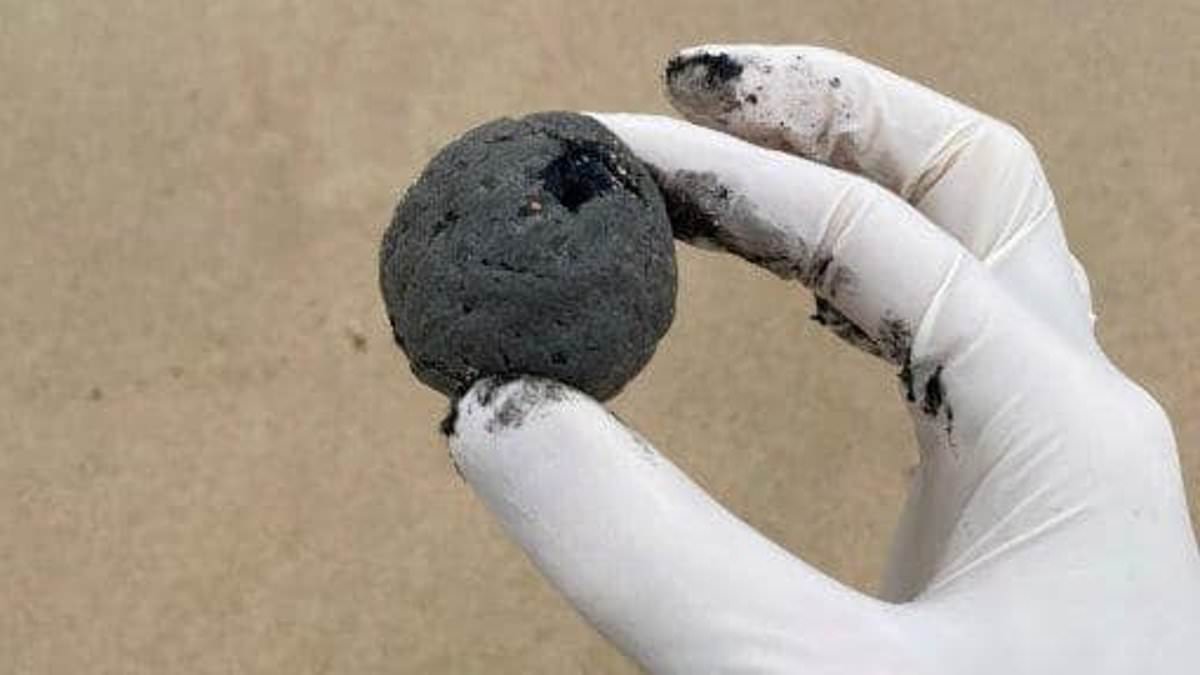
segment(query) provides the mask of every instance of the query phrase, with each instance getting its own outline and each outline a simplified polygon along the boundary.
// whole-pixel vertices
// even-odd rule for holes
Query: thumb
[[[669,461],[590,398],[557,383],[531,378],[508,382],[480,381],[457,403],[450,438],[451,455],[466,480],[541,571],[597,629],[648,670],[658,673],[731,672],[795,672],[797,667],[839,664],[855,672],[879,672],[907,660],[898,619],[900,610],[849,590],[781,549],[716,503]]]

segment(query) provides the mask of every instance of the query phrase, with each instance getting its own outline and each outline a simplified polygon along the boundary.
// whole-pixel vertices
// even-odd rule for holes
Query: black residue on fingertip
[[[673,80],[686,70],[693,67],[701,67],[705,68],[704,79],[705,86],[712,88],[724,83],[741,75],[744,66],[727,54],[723,53],[711,54],[704,51],[696,54],[684,56],[676,56],[669,61],[666,70],[667,81]]]
[[[502,402],[492,418],[484,426],[489,433],[505,429],[519,428],[525,421],[531,412],[543,403],[561,401],[565,399],[568,391],[565,386],[555,381],[542,379],[527,379]]]
[[[945,368],[943,364],[937,364],[926,361],[913,364],[910,359],[905,362],[899,377],[904,384],[906,399],[926,417],[935,420],[941,419],[947,436],[951,436],[954,425],[954,414],[949,398],[949,394],[943,376]]]
[[[683,55],[677,55],[670,58],[665,69],[665,76],[668,82],[678,76],[683,70],[688,61]]]
[[[519,376],[511,375],[493,375],[481,379],[477,383],[473,383],[469,388],[474,388],[477,403],[482,406],[489,406],[493,401],[498,390],[505,384],[514,380]]]
[[[924,413],[930,416],[936,416],[940,411],[945,399],[945,393],[941,377],[944,368],[939,364],[926,382],[924,388],[924,395],[921,406]]]
[[[817,323],[825,327],[845,342],[869,354],[877,356],[881,355],[879,346],[869,334],[847,317],[828,300],[820,295],[814,295],[815,301],[815,312],[810,318]]]
[[[752,105],[756,105],[758,102],[758,97],[755,93],[751,93],[746,96],[745,100]]]
[[[724,53],[702,53],[676,57],[669,62],[666,71],[666,84],[677,104],[702,112],[716,126],[726,126],[729,122],[727,115],[741,108],[746,102],[738,92],[736,84],[743,71],[743,66],[735,59]]]
[[[906,400],[910,403],[915,403],[917,398],[915,370],[912,358],[912,332],[906,322],[896,317],[885,316],[881,322],[877,340],[883,357],[893,363],[900,366],[898,377],[902,384]]]
[[[911,364],[912,332],[906,321],[897,317],[885,315],[881,321],[877,340],[879,344],[882,356],[894,364],[901,365],[907,368]]]
[[[660,190],[675,238],[694,245],[725,250],[786,280],[801,279],[810,259],[804,242],[776,241],[750,244],[745,233],[770,232],[781,228],[759,213],[748,199],[730,188],[714,173],[683,170],[667,172],[651,165],[646,165]]]
[[[829,80],[829,85],[833,88],[840,88],[842,82],[839,77],[835,76]]]

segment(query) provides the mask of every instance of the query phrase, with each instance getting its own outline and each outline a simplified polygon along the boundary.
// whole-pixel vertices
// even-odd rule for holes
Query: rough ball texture
[[[648,171],[613,134],[588,116],[555,112],[493,121],[474,129],[440,151],[401,200],[381,245],[381,286],[396,341],[408,356],[413,373],[424,383],[449,396],[460,396],[481,376],[537,375],[557,380],[604,400],[616,394],[647,362],[673,319],[676,277],[672,231],[661,195]]]

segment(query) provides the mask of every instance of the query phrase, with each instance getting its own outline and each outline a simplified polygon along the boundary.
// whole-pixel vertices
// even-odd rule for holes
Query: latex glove
[[[744,46],[688,49],[667,68],[673,104],[689,119],[732,135],[658,116],[597,115],[657,172],[679,237],[701,238],[814,290],[823,319],[846,337],[898,364],[922,453],[880,600],[851,591],[775,545],[718,505],[639,436],[583,394],[546,381],[480,382],[458,403],[449,448],[464,477],[541,570],[594,626],[637,662],[654,673],[1168,673],[1200,673],[1200,567],[1169,422],[1153,399],[1107,360],[1094,340],[1087,278],[1067,249],[1053,198],[1031,146],[1015,129],[871,65],[823,49]]]

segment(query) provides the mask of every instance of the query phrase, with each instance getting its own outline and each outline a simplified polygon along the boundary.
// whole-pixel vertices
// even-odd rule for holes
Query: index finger
[[[819,47],[738,45],[699,47],[685,50],[670,61],[666,71],[667,90],[673,105],[691,121],[737,135],[754,143],[798,155],[867,177],[907,200],[959,240],[983,261],[1016,231],[1054,203],[1032,146],[1015,129],[919,84],[848,55]]]
[[[738,136],[758,145],[780,150],[866,177],[902,197],[984,263],[998,280],[1045,322],[1075,344],[1093,349],[1091,301],[1085,272],[1068,249],[1052,194],[1033,147],[1016,129],[919,84],[848,55],[814,46],[704,46],[685,50],[669,62],[665,75],[671,103],[692,121]]]

